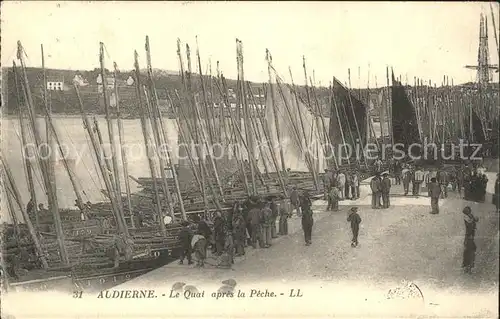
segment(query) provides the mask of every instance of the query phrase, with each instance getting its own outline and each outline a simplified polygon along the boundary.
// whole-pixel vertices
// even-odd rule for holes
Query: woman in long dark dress
[[[301,204],[302,218],[301,223],[302,221],[302,227],[304,234],[305,241],[305,245],[307,246],[311,245],[312,229],[314,223],[313,218],[313,213],[311,208],[312,204],[309,194],[306,190],[300,200]]]
[[[465,236],[464,245],[463,262],[462,267],[465,273],[471,273],[474,266],[475,259],[476,247],[474,240],[476,228],[476,223],[478,222],[478,218],[473,215],[469,206],[466,206],[463,210],[465,226]]]

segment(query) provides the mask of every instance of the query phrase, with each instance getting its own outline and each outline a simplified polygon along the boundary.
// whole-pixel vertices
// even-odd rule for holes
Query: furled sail
[[[332,88],[333,92],[333,98],[329,129],[330,139],[334,147],[345,142],[355,148],[356,144],[356,140],[361,136],[363,146],[366,142],[366,130],[367,126],[366,118],[368,107],[362,102],[335,78],[334,79]]]
[[[392,128],[395,145],[400,144],[404,145],[404,150],[408,150],[409,145],[416,143],[420,143],[420,138],[418,129],[418,125],[415,108],[409,99],[406,93],[405,88],[400,82],[395,79],[394,74],[392,74]],[[415,147],[411,149],[415,152],[421,152],[419,148]],[[412,155],[418,155],[417,153]]]

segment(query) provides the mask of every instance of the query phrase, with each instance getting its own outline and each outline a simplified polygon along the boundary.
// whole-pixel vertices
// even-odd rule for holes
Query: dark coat
[[[391,180],[388,178],[386,177],[382,180],[381,187],[382,185],[381,189],[382,193],[387,194],[390,192],[391,184]]]
[[[354,212],[353,212],[348,216],[347,221],[351,223],[351,229],[358,229],[360,224],[362,220],[358,213]]]

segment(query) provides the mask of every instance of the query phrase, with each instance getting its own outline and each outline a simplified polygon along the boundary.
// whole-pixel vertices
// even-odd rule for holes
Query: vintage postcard
[[[287,2],[5,1],[1,3],[1,190],[1,318],[326,318],[398,318],[402,317],[471,318],[498,318],[499,250],[499,4],[494,2]]]

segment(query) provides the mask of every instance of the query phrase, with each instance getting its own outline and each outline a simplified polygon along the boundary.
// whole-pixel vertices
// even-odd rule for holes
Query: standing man
[[[424,174],[421,168],[417,168],[414,173],[413,183],[412,188],[412,194],[418,196],[420,193],[420,187],[422,183],[424,180]]]
[[[360,184],[358,172],[359,171],[355,170],[352,175],[352,180],[351,191],[353,199],[358,199],[360,196]]]
[[[189,223],[187,221],[183,221],[182,224],[182,228],[179,234],[179,239],[181,246],[181,251],[179,264],[183,265],[184,258],[188,257],[187,258],[189,266],[193,263],[191,258],[192,254],[191,249],[191,242],[193,235],[192,231],[189,227]]]
[[[430,198],[430,186],[432,178],[436,178],[437,180],[437,173],[435,169],[433,168],[431,168],[427,177],[428,181],[426,186],[428,191],[428,195]]]
[[[340,198],[342,201],[345,197],[346,176],[343,172],[344,171],[340,171],[337,177],[337,185],[340,191]]]
[[[397,185],[401,185],[401,177],[402,169],[401,164],[399,160],[396,160],[394,164],[394,170],[395,184]]]
[[[332,174],[329,169],[325,169],[325,173],[323,177],[324,196],[324,199],[327,200],[328,196],[328,192],[329,192],[332,180]]]
[[[271,238],[273,239],[278,237],[276,225],[277,219],[279,215],[279,212],[277,202],[275,197],[271,197],[271,208],[272,212],[271,231]]]
[[[437,183],[436,178],[432,178],[430,185],[431,208],[432,209],[431,214],[438,214],[439,212],[439,199],[441,191],[440,185]]]
[[[240,256],[245,255],[245,251],[246,233],[246,223],[242,214],[242,208],[238,206],[238,211],[233,216],[232,226],[234,237],[233,235],[236,254],[236,256]]]
[[[268,202],[267,201],[261,211],[261,221],[262,241],[264,245],[264,248],[269,248],[271,245],[271,226],[273,219],[273,213],[271,209],[270,208],[270,203]]]
[[[439,172],[438,175],[438,182],[441,188],[441,198],[447,198],[447,189],[449,182],[448,174],[444,168],[445,167],[442,167]]]
[[[279,212],[280,217],[279,224],[279,234],[282,235],[288,235],[288,220],[289,214],[286,208],[286,206],[284,202],[282,206],[280,203],[277,203],[277,207]]]
[[[462,190],[464,186],[464,178],[463,169],[462,167],[458,167],[456,173],[456,179],[457,189],[460,196],[462,195]]]
[[[225,241],[225,233],[226,233],[225,229],[226,227],[225,222],[221,215],[221,211],[216,211],[216,216],[214,220],[214,231],[215,249],[215,253],[220,256],[223,252]]]
[[[338,211],[339,205],[338,206],[339,196],[339,191],[337,187],[336,186],[332,186],[334,187],[331,187],[329,195],[327,211],[333,210],[334,211]]]
[[[372,193],[372,209],[376,209],[380,208],[380,204],[381,186],[381,181],[379,176],[377,173],[377,175],[373,177],[370,183],[370,185]]]
[[[297,217],[298,216],[300,216],[300,200],[298,191],[296,187],[297,186],[294,186],[290,194],[291,211],[290,214],[292,215],[294,210],[296,210]]]
[[[357,212],[358,208],[353,206],[350,210],[347,220],[350,224],[353,237],[352,238],[351,247],[357,247],[358,244],[359,226],[362,220],[361,219]]]
[[[383,208],[389,208],[390,206],[390,195],[389,197],[391,185],[391,181],[387,173],[384,173],[383,175],[383,179],[381,185],[382,186],[381,189],[383,205]]]
[[[309,194],[306,190],[301,198],[302,220],[302,227],[304,234],[305,241],[305,245],[307,246],[311,245],[312,229],[314,221],[313,220],[313,213],[311,208],[312,204],[311,200],[310,199]]]
[[[262,240],[261,221],[261,209],[259,209],[258,205],[254,205],[250,210],[248,216],[248,222],[250,225],[251,233],[250,231],[251,240],[251,244],[253,248],[256,248],[257,240],[258,238],[259,242],[259,247],[262,248],[264,247],[264,244]]]
[[[465,273],[471,274],[474,266],[475,260],[475,255],[477,247],[474,241],[475,237],[476,225],[479,219],[473,215],[469,206],[466,206],[463,210],[465,226],[465,236],[464,245],[463,262],[462,267]]]
[[[346,174],[345,192],[345,198],[347,199],[351,199],[352,197],[351,189],[352,181],[352,175],[351,171],[346,171],[345,176]]]
[[[405,166],[402,170],[402,178],[404,190],[404,194],[405,196],[408,195],[409,190],[409,186],[411,179],[411,172],[407,165],[405,165]]]

